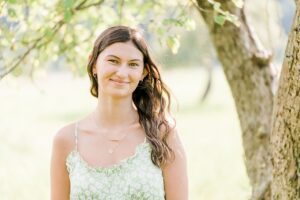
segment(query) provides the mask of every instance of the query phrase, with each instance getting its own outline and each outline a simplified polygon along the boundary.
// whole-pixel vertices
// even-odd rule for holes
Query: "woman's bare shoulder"
[[[53,137],[53,147],[61,153],[65,155],[67,155],[74,147],[75,149],[75,123],[69,123],[59,128],[58,130]]]

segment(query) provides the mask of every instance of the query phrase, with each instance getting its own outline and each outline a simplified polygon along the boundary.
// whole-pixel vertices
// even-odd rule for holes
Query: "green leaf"
[[[191,30],[195,30],[196,24],[194,20],[192,19],[187,19],[185,22],[185,26],[186,30],[190,31]]]
[[[10,4],[14,4],[18,2],[15,0],[8,0],[6,1]]]
[[[214,2],[213,5],[214,10],[218,11],[219,9],[220,11],[221,4],[218,2]]]
[[[244,1],[242,0],[232,0],[232,1],[238,8],[242,8],[244,4]]]
[[[63,2],[64,14],[64,18],[65,22],[69,22],[71,20],[72,16],[72,8],[75,2],[75,0],[64,0]]]
[[[174,36],[168,36],[167,40],[166,41],[167,45],[171,50],[173,54],[177,54],[178,50],[180,46],[180,41],[179,43],[178,37]]]
[[[8,15],[11,17],[16,17],[17,15],[15,10],[11,8],[8,8]]]
[[[71,8],[72,8],[75,2],[74,0],[64,0],[63,4],[64,2],[64,6],[66,9]]]
[[[46,27],[45,33],[45,37],[50,37],[52,34],[52,29],[48,27],[47,29]]]
[[[72,13],[71,10],[68,9],[64,11],[64,20],[67,22],[69,22],[72,17]]]
[[[222,15],[215,15],[214,18],[214,20],[217,24],[222,25],[225,23],[226,19],[226,17]]]

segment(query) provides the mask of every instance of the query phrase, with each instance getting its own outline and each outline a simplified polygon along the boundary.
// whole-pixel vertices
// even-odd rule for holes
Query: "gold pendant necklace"
[[[116,150],[122,140],[124,140],[128,134],[127,132],[122,138],[118,140],[114,139],[111,139],[106,136],[100,132],[100,135],[106,139],[106,140],[111,141],[117,142],[117,144],[114,148],[108,147],[108,153],[111,154]],[[99,130],[100,128],[96,122],[96,120],[94,116],[93,117],[94,113],[93,111],[92,118],[94,123]]]
[[[119,140],[118,139],[117,141],[117,145],[113,148],[109,147],[108,152],[110,154],[112,154],[117,148],[122,140],[124,140],[124,139],[128,134],[128,133],[124,135],[126,136],[123,136],[123,138]],[[116,141],[116,140],[114,140],[108,139],[111,141]]]

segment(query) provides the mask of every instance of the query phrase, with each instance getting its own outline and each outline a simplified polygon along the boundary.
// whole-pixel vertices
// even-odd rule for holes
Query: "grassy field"
[[[70,75],[61,73],[37,78],[35,85],[26,80],[20,78],[16,80],[8,78],[0,82],[0,138],[1,142],[0,149],[0,200],[7,200],[34,200],[49,199],[50,193],[50,182],[49,171],[52,140],[53,136],[59,128],[67,123],[74,121],[84,116],[92,110],[96,104],[96,99],[89,94],[89,83],[88,78],[74,78]],[[185,146],[188,159],[189,187],[191,200],[245,200],[249,198],[251,190],[244,165],[244,158],[240,130],[237,116],[235,112],[234,103],[222,71],[214,70],[212,90],[207,100],[201,104],[199,100],[206,77],[201,69],[193,68],[177,69],[163,72],[163,77],[170,86],[178,100],[179,109],[175,114],[181,137]]]

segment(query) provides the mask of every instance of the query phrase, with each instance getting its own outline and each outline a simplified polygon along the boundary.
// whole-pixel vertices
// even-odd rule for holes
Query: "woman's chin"
[[[109,95],[109,96],[113,98],[124,98],[128,97],[132,95],[132,93],[122,92],[111,92],[107,94]]]
[[[131,99],[133,91],[129,90],[125,88],[109,88],[106,90],[102,90],[102,92],[100,92],[100,95],[113,98],[125,98],[130,97]]]

